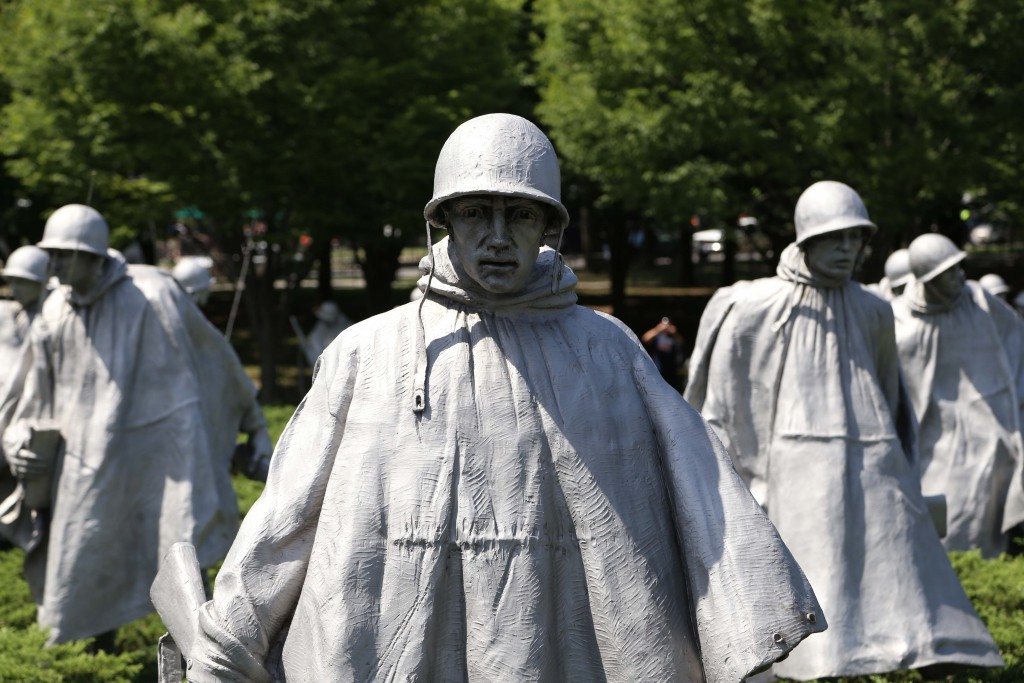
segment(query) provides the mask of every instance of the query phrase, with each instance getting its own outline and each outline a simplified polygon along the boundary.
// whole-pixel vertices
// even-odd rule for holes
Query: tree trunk
[[[630,261],[629,229],[631,225],[620,215],[616,213],[609,216],[610,224],[608,228],[609,246],[611,254],[610,272],[611,280],[611,303],[614,315],[621,316],[625,306],[626,285]]]
[[[333,291],[332,280],[332,239],[326,238],[319,241],[318,248],[318,258],[319,262],[318,273],[318,297],[320,301],[326,301],[332,298]]]
[[[399,264],[399,260],[403,244],[397,240],[388,240],[368,243],[361,245],[364,255],[359,262],[366,285],[366,300],[368,311],[371,315],[388,310],[392,306],[391,289]]]
[[[738,232],[737,228],[727,223],[723,230],[723,261],[721,277],[721,286],[728,286],[734,284],[736,280],[736,268],[735,270]]]
[[[251,303],[255,325],[252,331],[260,366],[260,375],[261,383],[260,400],[264,403],[274,403],[279,395],[276,355],[276,336],[275,331],[280,329],[277,324],[277,303],[274,299],[273,276],[271,268],[260,274],[252,273],[248,279],[246,294]]]
[[[693,250],[692,231],[689,223],[681,225],[680,232],[679,245],[677,251],[677,258],[679,265],[677,270],[678,276],[678,284],[682,286],[693,286],[695,271],[692,259]]]

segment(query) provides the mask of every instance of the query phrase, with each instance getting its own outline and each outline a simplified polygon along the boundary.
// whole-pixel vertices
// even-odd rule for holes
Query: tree
[[[523,17],[517,0],[431,0],[414,4],[397,0],[307,1],[276,0],[183,2],[179,0],[23,0],[9,4],[2,16],[6,39],[0,68],[11,89],[11,102],[3,109],[0,145],[9,172],[28,188],[47,193],[56,203],[84,200],[91,182],[94,201],[115,228],[130,232],[151,221],[164,222],[173,208],[196,204],[228,251],[238,251],[246,216],[260,216],[269,258],[250,272],[246,293],[259,345],[265,399],[275,393],[274,331],[281,329],[289,300],[279,298],[272,283],[291,267],[286,258],[302,230],[322,242],[339,235],[359,250],[367,284],[369,313],[386,308],[401,246],[422,229],[421,210],[429,194],[433,164],[444,138],[461,120],[487,111],[525,108],[516,44]]]
[[[1020,139],[1021,118],[1009,115],[1012,101],[1020,103],[1021,86],[1005,72],[1021,57],[1013,22],[1022,18],[1019,3],[997,2],[995,7],[964,1],[938,5],[917,0],[863,0],[839,5],[823,0],[755,0],[625,3],[610,0],[538,0],[540,113],[568,164],[600,185],[603,202],[641,211],[663,226],[685,226],[689,216],[700,211],[732,220],[742,211],[758,216],[763,223],[789,233],[793,205],[801,190],[815,180],[830,178],[846,181],[860,191],[879,226],[881,246],[908,239],[935,224],[948,229],[955,225],[962,191],[973,186],[996,186],[996,176],[1020,176],[994,167],[994,145],[979,136],[979,126],[1013,150]],[[1008,163],[1007,150],[997,158]]]

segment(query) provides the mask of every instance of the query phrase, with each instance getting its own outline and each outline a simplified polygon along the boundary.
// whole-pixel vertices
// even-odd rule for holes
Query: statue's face
[[[510,294],[520,292],[527,284],[538,256],[549,215],[544,204],[533,200],[492,195],[475,195],[454,199],[444,206],[450,236],[458,257],[466,272],[482,289],[495,294]]]
[[[193,291],[190,296],[197,306],[201,308],[207,304],[210,294],[210,290],[208,289]]]
[[[12,277],[8,279],[14,300],[18,302],[21,306],[26,308],[35,305],[39,298],[43,287],[42,283],[27,279],[18,277]]]
[[[83,294],[89,291],[99,279],[101,274],[104,258],[98,255],[76,250],[55,249],[50,251],[51,259],[50,263],[54,274],[62,285],[69,285],[76,293]]]
[[[965,273],[960,265],[956,265],[940,273],[926,284],[926,291],[930,291],[937,295],[942,300],[950,301],[956,297],[961,291],[965,285],[966,279]]]
[[[843,230],[829,233],[809,239],[803,246],[806,262],[811,271],[830,279],[846,279],[851,277],[859,255],[864,245],[865,237],[864,228],[849,228]]]

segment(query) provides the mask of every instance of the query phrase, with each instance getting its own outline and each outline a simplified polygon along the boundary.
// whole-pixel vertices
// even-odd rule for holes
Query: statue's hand
[[[22,447],[13,453],[7,455],[7,459],[13,474],[18,478],[22,480],[31,480],[48,474],[49,468],[49,464],[37,454],[27,448]]]
[[[266,481],[273,452],[273,445],[266,427],[250,433],[248,443],[252,451],[251,458],[244,468],[244,473],[248,478],[259,481]]]

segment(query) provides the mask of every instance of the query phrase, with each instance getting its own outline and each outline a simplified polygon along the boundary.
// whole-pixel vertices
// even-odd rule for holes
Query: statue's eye
[[[484,212],[479,206],[466,206],[461,211],[463,218],[470,220],[478,220],[484,218]]]
[[[535,221],[537,218],[537,214],[533,211],[527,208],[517,208],[513,215],[513,220],[518,221]]]

